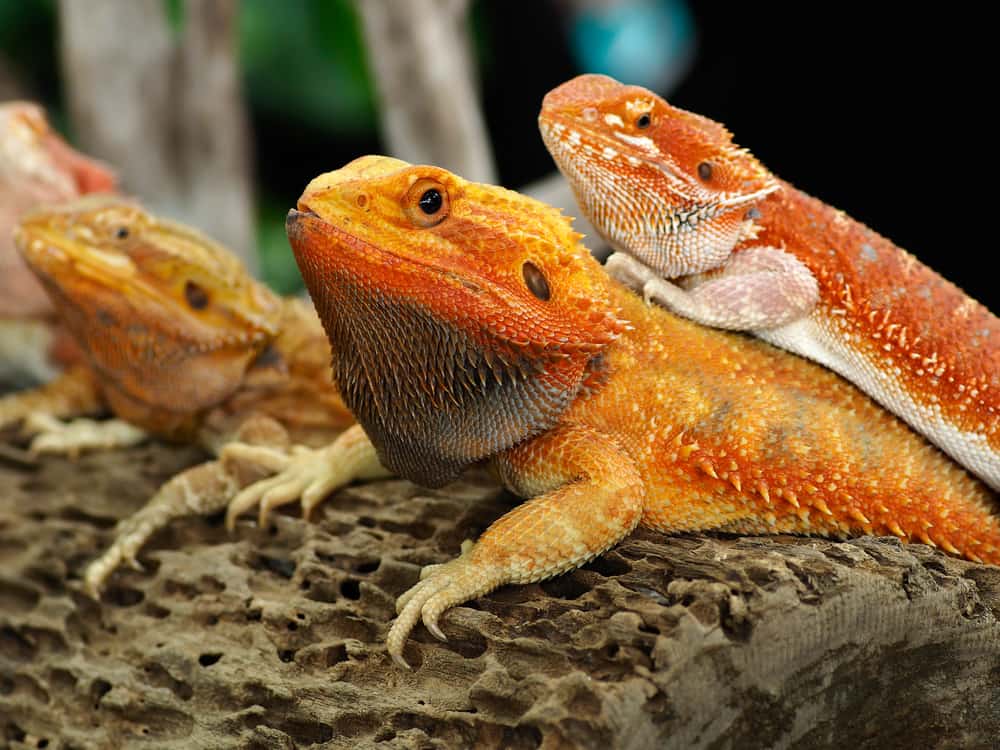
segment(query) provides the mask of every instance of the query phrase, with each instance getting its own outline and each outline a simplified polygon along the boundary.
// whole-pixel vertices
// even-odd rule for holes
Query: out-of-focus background
[[[302,287],[284,237],[283,217],[309,179],[365,153],[393,153],[409,160],[434,161],[475,179],[496,181],[570,203],[537,133],[535,118],[544,92],[579,72],[599,72],[653,88],[676,104],[721,121],[777,174],[856,217],[910,250],[995,310],[999,307],[992,276],[994,191],[987,188],[994,170],[991,87],[987,24],[936,4],[876,17],[871,8],[838,4],[698,3],[681,0],[535,0],[529,3],[440,0],[0,0],[0,101],[21,97],[42,102],[58,129],[83,151],[106,160],[119,171],[124,187],[154,209],[193,223],[237,249],[277,289],[289,293]]]

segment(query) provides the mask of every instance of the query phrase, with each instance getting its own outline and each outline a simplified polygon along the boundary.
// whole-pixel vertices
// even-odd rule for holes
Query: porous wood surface
[[[396,597],[416,581],[421,565],[445,560],[517,501],[479,472],[435,492],[398,480],[348,488],[328,501],[310,524],[297,517],[297,507],[277,516],[273,530],[260,530],[248,519],[230,536],[217,518],[182,520],[157,535],[141,557],[146,571],[119,571],[99,603],[87,598],[79,587],[82,567],[109,543],[115,522],[135,510],[172,473],[201,459],[195,450],[154,445],[77,460],[47,459],[30,469],[0,455],[0,747],[29,748],[537,748],[990,748],[1000,734],[1000,568],[963,562],[924,547],[871,537],[845,542],[787,537],[666,536],[640,532],[584,568],[541,584],[505,588],[453,610],[441,619],[448,643],[438,642],[420,625],[404,652],[414,671],[398,670],[385,653],[384,640]]]

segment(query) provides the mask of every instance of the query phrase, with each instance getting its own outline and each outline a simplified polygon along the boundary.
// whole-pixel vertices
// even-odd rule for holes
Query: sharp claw
[[[83,588],[85,594],[94,600],[99,602],[100,596],[100,582],[92,581],[89,577],[85,577]]]
[[[304,496],[301,502],[303,520],[308,521],[312,521],[312,514],[319,502],[312,502],[309,498]]]
[[[422,618],[425,626],[430,633],[439,640],[446,643],[448,639],[439,626],[436,618],[430,620],[426,618]]]
[[[238,497],[228,506],[225,521],[225,527],[229,533],[233,533],[235,530],[236,523],[243,510],[236,502],[239,498]]]
[[[130,568],[140,573],[145,572],[145,568],[137,559],[133,557],[129,557],[126,561]]]
[[[411,667],[408,663],[403,657],[401,653],[391,653],[392,660],[400,667],[409,671],[413,671]]]

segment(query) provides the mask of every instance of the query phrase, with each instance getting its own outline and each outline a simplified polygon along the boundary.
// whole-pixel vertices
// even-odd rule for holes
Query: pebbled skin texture
[[[470,183],[442,169],[369,155],[312,181],[287,220],[289,240],[331,342],[344,396],[387,468],[424,483],[439,483],[471,463],[485,459],[510,489],[529,500],[497,521],[455,561],[425,569],[423,580],[396,603],[400,614],[388,636],[388,650],[401,664],[405,638],[420,618],[439,637],[438,617],[447,608],[506,583],[533,582],[570,569],[610,548],[638,525],[668,532],[711,529],[755,533],[788,532],[842,536],[874,532],[927,543],[973,559],[1000,563],[1000,525],[995,495],[869,399],[830,371],[758,341],[697,325],[645,302],[605,273],[557,210],[502,188]]]
[[[541,133],[554,159],[572,185],[581,209],[613,246],[649,267],[644,273],[626,262],[621,278],[680,313],[710,325],[749,331],[772,343],[819,362],[842,374],[994,488],[1000,490],[1000,319],[902,249],[849,217],[773,176],[718,123],[677,108],[642,87],[627,86],[604,76],[584,75],[559,86],[545,97],[539,119]],[[756,261],[774,251],[788,255],[786,268],[777,272]],[[680,286],[657,281],[658,277],[685,277]],[[611,269],[623,269],[621,260],[608,264]],[[734,273],[737,263],[751,268]]]

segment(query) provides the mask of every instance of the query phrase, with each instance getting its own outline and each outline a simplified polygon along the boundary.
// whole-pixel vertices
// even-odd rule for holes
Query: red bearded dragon
[[[607,262],[608,272],[679,314],[709,326],[750,332],[773,344],[816,361],[843,375],[995,489],[1000,489],[1000,319],[902,249],[851,218],[775,177],[745,149],[737,147],[723,125],[672,106],[645,88],[624,85],[606,76],[582,75],[556,88],[545,97],[539,119],[542,136],[553,158],[570,183],[582,211],[617,252]]]

